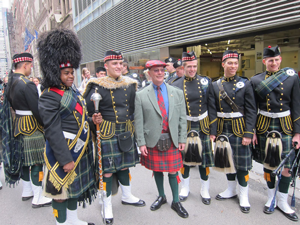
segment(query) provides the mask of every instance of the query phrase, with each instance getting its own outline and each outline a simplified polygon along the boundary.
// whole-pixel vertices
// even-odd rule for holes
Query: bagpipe
[[[284,165],[288,160],[292,160],[292,165],[289,171],[289,172],[292,176],[292,182],[291,186],[294,187],[293,195],[291,201],[291,206],[295,208],[295,195],[296,183],[297,177],[300,177],[300,173],[299,169],[300,165],[300,150],[296,148],[298,144],[297,142],[294,142],[294,147],[290,150],[288,154],[282,154],[281,156],[282,160],[281,161],[276,169],[272,171],[272,175],[274,178],[277,174],[278,180],[274,196],[270,207],[270,211],[274,211],[274,210],[276,195],[279,185],[281,178]]]

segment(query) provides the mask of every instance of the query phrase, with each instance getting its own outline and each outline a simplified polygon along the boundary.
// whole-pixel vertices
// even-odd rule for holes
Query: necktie
[[[168,119],[165,106],[163,97],[161,92],[161,88],[159,87],[157,87],[157,95],[158,103],[161,113],[161,114],[163,118],[163,124],[162,129],[165,131],[169,130],[168,129]]]

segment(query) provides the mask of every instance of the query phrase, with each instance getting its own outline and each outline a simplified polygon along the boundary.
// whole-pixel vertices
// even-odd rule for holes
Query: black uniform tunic
[[[122,152],[119,147],[117,138],[119,134],[128,131],[130,131],[132,135],[132,139],[134,142],[134,129],[133,118],[135,94],[137,86],[137,81],[126,76],[122,76],[115,79],[106,75],[105,77],[94,79],[90,81],[84,93],[84,97],[87,103],[87,108],[90,116],[95,112],[94,103],[90,100],[93,93],[97,92],[103,97],[99,104],[99,111],[103,117],[103,121],[100,125],[100,131],[103,167],[103,171],[107,173],[114,173],[124,168],[132,167],[139,162],[138,154],[135,145],[127,152]]]
[[[183,90],[185,98],[186,104],[186,116],[196,117],[200,116],[208,110],[208,94],[211,87],[211,82],[210,78],[203,76],[196,75],[195,77],[191,78],[185,76],[180,78],[172,83],[171,86],[176,86]],[[209,127],[209,119],[208,115],[203,119],[197,122],[189,121],[187,123],[187,132],[192,131],[190,130],[195,130],[199,132],[202,146],[202,157],[203,161],[202,163],[202,167],[209,167],[214,166],[213,157],[209,136],[210,132]]]
[[[14,121],[14,136],[23,142],[23,158],[24,156],[23,166],[31,166],[37,164],[43,164],[43,151],[45,142],[44,141],[42,122],[38,109],[38,101],[39,97],[36,85],[26,77],[22,74],[18,73],[14,73],[9,81],[7,93],[7,97],[12,107],[15,111],[19,110],[28,115],[20,115],[17,111]]]
[[[39,109],[43,122],[44,122],[45,136],[54,153],[54,157],[62,167],[73,160],[72,156],[69,149],[69,144],[73,141],[64,136],[63,131],[77,135],[82,121],[82,116],[79,112],[75,110],[68,116],[62,119],[60,112],[62,96],[48,88],[42,94],[39,100]],[[89,199],[96,193],[95,177],[94,176],[96,170],[94,166],[93,155],[93,150],[91,138],[88,140],[88,147],[80,160],[75,170],[77,175],[74,181],[68,188],[68,198],[80,198],[81,201]],[[62,85],[56,88],[62,91],[69,89],[68,87]],[[92,120],[92,118],[88,118],[89,127],[94,127]],[[83,97],[81,102],[78,96],[77,99],[77,103],[86,108],[86,106],[82,104]]]
[[[230,78],[220,78],[223,86],[228,95],[240,108],[244,110],[244,116],[236,118],[217,118],[217,112],[229,113],[233,113],[233,111],[229,104],[224,100],[221,97],[217,81],[213,82],[212,87],[210,90],[208,103],[209,105],[209,115],[211,123],[211,134],[216,136],[223,134],[229,137],[229,141],[232,149],[236,169],[246,171],[251,169],[252,165],[251,154],[250,147],[242,145],[242,137],[252,138],[253,136],[256,118],[256,107],[253,89],[250,82],[246,78],[242,78],[236,75]]]
[[[279,113],[284,112],[290,110],[290,115],[285,117],[277,118],[272,118],[264,116],[260,114],[258,116],[256,126],[256,131],[258,140],[258,144],[255,149],[254,159],[258,162],[263,163],[265,156],[265,150],[266,136],[267,132],[274,130],[280,132],[282,136],[283,152],[284,154],[288,153],[292,146],[292,135],[296,133],[300,133],[300,91],[299,78],[296,73],[294,75],[290,76],[276,87],[264,98],[260,97],[255,90],[260,83],[269,77],[276,74],[266,71],[264,73],[258,74],[251,78],[251,82],[253,86],[255,92],[255,96],[257,104],[259,110],[261,110],[272,113]],[[289,168],[291,159],[284,165]]]

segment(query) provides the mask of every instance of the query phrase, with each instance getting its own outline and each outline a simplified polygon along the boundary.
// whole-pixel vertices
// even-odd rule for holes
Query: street
[[[247,225],[268,223],[273,225],[280,224],[296,224],[289,220],[277,209],[272,215],[265,215],[262,210],[267,199],[266,185],[263,179],[261,165],[254,163],[254,167],[250,174],[250,180],[249,199],[251,206],[251,210],[249,214],[244,214],[239,210],[238,198],[224,201],[218,201],[214,199],[216,195],[226,189],[227,184],[225,175],[211,169],[210,180],[210,194],[212,198],[211,205],[207,206],[201,202],[199,173],[197,168],[191,168],[191,179],[190,186],[191,192],[187,200],[183,205],[189,213],[188,219],[183,219],[176,214],[170,207],[172,200],[172,196],[166,172],[164,182],[165,191],[168,202],[158,210],[154,212],[150,210],[150,206],[157,196],[157,191],[152,172],[139,165],[131,169],[132,181],[132,193],[136,196],[146,201],[146,207],[137,208],[130,206],[125,206],[121,204],[121,189],[112,199],[114,218],[114,225],[129,225],[133,224],[146,225],[151,225],[155,224],[164,225],[170,224],[174,225],[195,224],[240,224]],[[55,225],[55,220],[52,211],[52,207],[48,207],[36,209],[31,209],[31,200],[24,202],[21,201],[22,186],[20,182],[14,189],[4,185],[4,178],[3,169],[1,166],[0,171],[0,179],[3,184],[3,188],[0,192],[0,211],[1,213],[0,224],[23,225],[35,225],[39,224],[46,225]],[[80,205],[78,208],[78,215],[80,219],[100,225],[101,221],[99,200],[97,198],[92,205],[88,205],[84,210]],[[299,195],[299,190],[297,187],[296,194],[296,213],[300,216],[299,208],[300,204]],[[290,195],[292,192],[292,188],[290,188]]]

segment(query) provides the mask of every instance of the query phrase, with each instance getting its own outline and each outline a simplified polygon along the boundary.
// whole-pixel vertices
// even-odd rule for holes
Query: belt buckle
[[[225,93],[224,91],[221,95],[222,99],[224,99],[227,95],[226,91]]]

